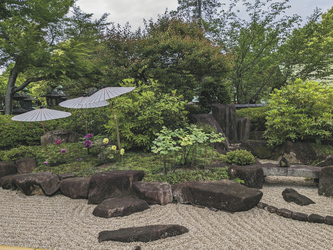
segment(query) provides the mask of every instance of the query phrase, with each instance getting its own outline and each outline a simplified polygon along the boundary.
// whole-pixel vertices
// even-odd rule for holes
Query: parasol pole
[[[115,120],[116,133],[117,137],[118,149],[119,151],[121,148],[120,143],[120,139],[118,125],[117,120],[112,104],[112,102],[110,102],[111,109]]]
[[[44,122],[42,122],[44,135],[44,141],[46,152],[47,150],[47,144],[46,140],[45,131]]]
[[[88,128],[87,115],[87,107],[85,110],[85,114],[86,122],[85,120],[86,126],[86,136],[88,133]]]

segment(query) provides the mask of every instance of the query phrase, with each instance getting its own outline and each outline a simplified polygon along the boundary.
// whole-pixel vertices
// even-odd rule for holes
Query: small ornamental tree
[[[320,83],[312,81],[303,81],[299,79],[292,84],[286,86],[278,90],[277,88],[270,96],[269,109],[267,112],[267,117],[265,136],[268,140],[269,147],[282,144],[287,140],[295,141],[298,140],[313,139],[317,141],[331,137],[333,129],[333,116],[332,112],[333,108],[333,89],[329,86],[324,85]]]

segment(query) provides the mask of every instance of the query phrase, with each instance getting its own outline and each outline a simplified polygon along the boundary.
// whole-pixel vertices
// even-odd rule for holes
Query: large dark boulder
[[[19,159],[15,162],[16,164],[17,169],[19,174],[26,173],[31,173],[36,167],[37,166],[36,161],[34,158],[23,158]]]
[[[96,207],[93,212],[93,215],[100,217],[106,218],[115,217],[120,217],[127,216],[133,213],[143,211],[149,208],[149,206],[146,201],[129,197],[123,197],[121,198],[112,198],[104,200],[103,202],[96,206]]]
[[[133,182],[133,190],[137,197],[144,200],[149,204],[158,204],[165,205],[172,202],[173,200],[172,190],[170,184],[166,183],[154,182],[142,182],[138,181],[140,182]]]
[[[220,180],[218,181],[196,182],[189,182],[177,184],[173,187],[173,193],[174,197],[178,202],[183,203],[188,203],[190,204],[204,206],[209,208],[213,208],[230,212],[246,211],[256,206],[262,197],[263,194],[260,190],[244,186],[234,181],[228,180]]]
[[[249,165],[243,166],[233,165],[228,168],[228,173],[231,179],[240,178],[238,179],[244,180],[244,185],[251,188],[257,188],[261,189],[263,187],[264,177],[264,173],[262,168],[261,165]]]
[[[124,171],[118,170],[116,171],[109,171],[98,173],[92,176],[90,180],[89,185],[88,204],[99,204],[104,200],[110,198],[124,197],[132,194],[132,183],[136,181],[141,181],[144,176],[144,171],[134,171],[130,170]]]
[[[0,163],[0,178],[4,176],[9,175],[17,174],[17,169],[14,163],[10,162],[11,163],[1,162]]]
[[[75,178],[70,178],[62,180],[61,179],[60,185],[60,189],[61,193],[73,199],[86,199],[88,198],[89,186],[90,177],[79,177]]]
[[[304,206],[311,204],[315,204],[316,203],[307,197],[298,193],[296,190],[290,188],[286,188],[282,193],[282,195],[285,201],[289,202],[293,202],[299,205]]]
[[[326,156],[324,160],[319,162],[319,163],[316,164],[316,166],[320,167],[333,166],[333,155],[331,154],[330,154]]]
[[[98,242],[106,241],[134,242],[137,241],[144,242],[148,242],[175,236],[183,234],[188,232],[189,230],[183,226],[177,225],[149,225],[151,226],[136,227],[126,228],[122,228],[118,230],[110,231],[103,231],[99,233]]]
[[[333,196],[333,166],[326,166],[328,167],[323,167],[321,171],[319,181],[318,194],[326,196],[331,197]]]
[[[55,174],[51,172],[43,172],[39,173],[33,173],[21,174],[14,176],[13,180],[15,184],[24,194],[29,195],[42,195],[44,194],[49,196],[54,194],[59,190],[59,186],[60,182],[58,176]]]
[[[14,176],[17,176],[15,175],[7,175],[0,178],[0,186],[4,189],[14,189],[16,188],[15,184],[13,180]]]
[[[50,144],[54,144],[56,139],[60,140],[67,143],[76,143],[80,141],[78,140],[84,136],[84,135],[78,133],[73,131],[63,129],[61,130],[57,130],[51,131],[41,137],[41,145],[45,146],[45,143]]]
[[[223,153],[229,148],[229,143],[228,139],[223,130],[219,124],[215,119],[212,114],[193,114],[192,117],[195,122],[196,123],[200,125],[208,125],[214,128],[215,128],[217,133],[222,133],[223,137],[225,137],[226,138],[224,142],[217,145],[217,148],[218,152]]]

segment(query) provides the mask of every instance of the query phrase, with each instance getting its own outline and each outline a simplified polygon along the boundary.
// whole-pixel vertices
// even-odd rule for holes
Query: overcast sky
[[[149,20],[150,19],[156,20],[158,15],[164,13],[166,9],[171,10],[176,10],[178,5],[178,0],[104,0],[77,0],[76,4],[85,12],[94,14],[93,19],[100,18],[103,13],[109,13],[108,21],[121,24],[123,27],[127,21],[132,27],[132,29],[136,29],[140,26],[143,27],[143,19]],[[317,7],[321,8],[324,13],[333,6],[333,2],[330,0],[290,0],[291,7],[286,14],[290,15],[293,14],[298,14],[304,19],[313,13],[313,10]],[[224,0],[227,4],[229,0]]]

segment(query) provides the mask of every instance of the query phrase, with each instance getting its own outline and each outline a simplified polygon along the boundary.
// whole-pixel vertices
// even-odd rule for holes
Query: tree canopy
[[[5,114],[11,114],[12,110],[12,98],[15,93],[22,90],[31,83],[43,80],[51,81],[57,81],[63,77],[72,79],[87,76],[98,71],[94,63],[89,57],[93,50],[94,46],[100,38],[101,33],[107,24],[105,21],[107,16],[105,13],[99,20],[90,21],[92,14],[84,14],[78,7],[74,6],[74,0],[52,0],[46,1],[28,0],[22,1],[12,0],[8,0],[0,6],[1,12],[7,13],[0,21],[0,64],[6,66],[13,64],[8,79],[5,98]],[[15,85],[18,74],[23,74],[25,79],[20,87]],[[71,7],[74,11],[70,17],[66,16],[69,12]]]
[[[158,19],[156,23],[147,22],[144,32],[138,31],[134,33],[125,28],[115,27],[109,30],[105,38],[105,47],[101,52],[101,56],[104,56],[105,64],[110,66],[106,69],[107,78],[105,80],[111,84],[116,84],[117,80],[114,76],[119,76],[118,81],[127,78],[133,78],[138,82],[148,83],[150,78],[156,80],[160,83],[161,91],[166,93],[173,89],[177,89],[178,93],[184,95],[185,99],[191,100],[198,89],[201,85],[205,77],[212,77],[216,79],[226,75],[232,66],[232,55],[222,52],[222,46],[216,44],[205,37],[204,29],[198,27],[196,22],[191,22],[165,14]]]

